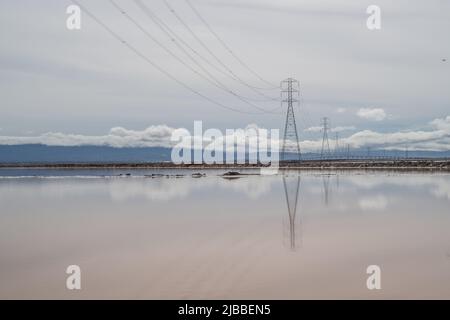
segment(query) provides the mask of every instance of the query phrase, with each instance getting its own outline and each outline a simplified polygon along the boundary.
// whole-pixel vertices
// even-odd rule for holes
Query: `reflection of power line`
[[[283,183],[288,211],[289,223],[289,238],[290,248],[295,251],[296,245],[296,216],[297,206],[299,202],[300,176],[297,176],[295,180],[293,179],[294,184],[291,188],[288,184],[289,177],[283,176]],[[301,244],[301,232],[300,234],[300,246]]]

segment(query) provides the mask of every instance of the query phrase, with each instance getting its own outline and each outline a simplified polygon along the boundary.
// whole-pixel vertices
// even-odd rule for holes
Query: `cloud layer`
[[[395,114],[395,122],[374,121],[375,131],[393,130],[392,125],[417,127],[427,119],[434,119],[447,114],[450,103],[449,43],[448,38],[450,1],[437,0],[425,1],[401,1],[377,0],[383,14],[381,31],[369,31],[366,26],[368,4],[363,1],[309,0],[196,0],[194,4],[209,24],[240,58],[265,79],[276,84],[287,77],[297,78],[301,84],[301,114],[315,120],[330,115],[333,125],[355,124],[356,111],[361,107],[382,107],[387,114]],[[144,128],[149,124],[169,123],[175,127],[190,126],[195,119],[201,119],[214,127],[242,127],[254,121],[266,128],[278,127],[284,122],[284,115],[256,115],[237,113],[214,106],[164,75],[135,54],[86,15],[82,16],[82,30],[69,32],[66,27],[66,10],[71,1],[33,0],[11,1],[0,1],[0,27],[3,31],[0,43],[0,126],[4,135],[17,136],[27,132],[74,132],[85,135],[106,133],[119,122],[125,128]],[[176,43],[152,22],[133,1],[120,1],[120,5],[156,39],[191,67],[187,67],[153,41],[123,14],[104,1],[83,1],[84,5],[104,23],[160,67],[201,93],[230,107],[250,112],[258,111],[233,95],[230,91],[248,98],[260,107],[270,111],[278,105],[267,99],[232,77],[178,20],[162,1],[145,1],[151,10],[172,30],[213,65],[194,54],[201,66],[231,90],[223,90],[192,71],[192,68],[207,76],[199,66],[189,59]],[[237,76],[253,87],[267,87],[225,50],[184,1],[172,0],[171,5],[204,44]],[[272,98],[279,99],[279,90],[263,92]]]
[[[182,131],[188,133],[188,129],[180,128],[173,128],[166,125],[155,125],[142,130],[130,130],[120,127],[113,127],[107,135],[95,136],[54,132],[45,133],[39,136],[24,136],[20,137],[14,136],[0,136],[0,145],[10,145],[39,144],[51,146],[107,146],[120,148],[125,147],[172,147],[171,137],[173,133]],[[374,147],[394,150],[403,149],[407,146],[409,150],[438,151],[450,151],[450,115],[444,118],[435,119],[429,123],[427,130],[384,133],[367,130],[359,131],[347,137],[341,138],[341,145],[349,145],[353,148]],[[250,134],[262,129],[253,124],[243,129],[234,129],[233,136],[237,144],[243,144],[249,136],[250,144],[256,144],[256,139],[252,138]],[[318,140],[301,140],[301,147],[304,152],[319,150],[322,141]],[[189,141],[202,141],[207,144],[213,140],[191,135]],[[351,126],[339,127],[333,129],[337,132],[355,129]],[[215,141],[221,143],[226,136]],[[278,140],[273,143],[281,145]],[[210,128],[203,128],[204,132]]]
[[[57,132],[50,132],[39,136],[31,137],[22,137],[0,136],[0,145],[7,145],[38,144],[52,146],[84,146],[88,145],[97,146],[126,147],[167,147],[172,133],[176,129],[163,125],[151,126],[141,131],[130,130],[120,127],[111,128],[108,134],[100,136],[93,136],[77,134],[69,134]]]
[[[387,116],[384,110],[380,108],[362,108],[358,110],[357,115],[359,117],[367,120],[380,121],[384,120]]]

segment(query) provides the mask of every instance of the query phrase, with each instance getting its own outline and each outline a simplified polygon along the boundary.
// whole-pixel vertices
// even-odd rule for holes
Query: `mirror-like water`
[[[245,176],[232,180],[222,178],[219,171],[206,171],[207,177],[193,178],[187,170],[184,177],[142,177],[153,172],[131,172],[135,177],[101,177],[111,174],[99,171],[81,172],[48,171],[30,174],[42,177],[26,177],[30,172],[2,171],[0,182],[0,298],[225,298],[241,299],[360,298],[450,298],[450,178],[449,174],[336,172],[288,172],[275,176]],[[82,291],[66,290],[66,267],[75,264],[82,269]],[[368,290],[366,267],[375,264],[381,267],[381,290]],[[164,174],[179,174],[175,171]]]

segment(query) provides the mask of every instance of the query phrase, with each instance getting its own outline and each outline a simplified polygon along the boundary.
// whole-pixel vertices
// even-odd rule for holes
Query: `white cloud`
[[[91,136],[75,134],[68,134],[56,132],[51,132],[38,136],[18,137],[0,136],[0,145],[40,144],[51,146],[75,146],[92,145],[101,146],[124,147],[146,147],[167,146],[172,133],[176,129],[163,125],[151,126],[144,130],[140,131],[130,130],[120,127],[115,127],[111,129],[107,135],[97,136]]]
[[[358,117],[369,120],[377,121],[381,121],[385,119],[387,115],[386,115],[385,111],[381,108],[362,108],[358,110],[357,115]]]
[[[356,127],[352,126],[339,126],[331,129],[332,132],[336,132],[351,131],[356,130]]]
[[[335,132],[350,131],[355,130],[357,129],[353,126],[337,126],[339,127],[331,128],[330,131]],[[304,129],[305,132],[321,132],[323,128],[324,127],[318,126],[315,126],[311,127]]]
[[[107,135],[93,136],[50,132],[39,136],[16,137],[12,136],[0,136],[0,145],[42,144],[52,146],[81,146],[86,145],[120,147],[170,147],[174,145],[170,140],[172,133],[176,130],[187,130],[182,128],[178,129],[162,125],[154,125],[141,131],[135,130],[130,130],[120,127],[112,128]],[[440,119],[436,119],[430,122],[431,131],[414,131],[383,133],[367,130],[357,132],[350,136],[341,138],[342,145],[348,144],[353,148],[361,148],[367,146],[388,149],[403,149],[407,145],[409,150],[440,151],[450,151],[450,116]],[[242,145],[248,138],[251,146],[256,146],[256,137],[249,136],[250,130],[262,130],[253,124],[243,129],[236,129],[233,135],[238,145]],[[304,140],[300,142],[302,150],[306,152],[316,151],[320,149],[322,140],[320,138],[316,140]],[[354,127],[336,127],[332,131],[354,130]],[[320,131],[321,127],[312,127],[305,130],[312,131]],[[189,142],[201,138],[191,136]],[[264,146],[270,141],[259,140]],[[216,140],[220,144],[226,137]],[[274,145],[280,145],[279,141],[274,141]],[[203,128],[204,131],[209,128]]]
[[[396,106],[395,114],[403,119],[413,110],[415,119],[426,117],[435,118],[447,111],[450,101],[450,91],[442,89],[439,84],[448,83],[448,72],[443,72],[443,64],[437,57],[450,50],[450,43],[442,30],[449,30],[450,22],[443,13],[441,6],[416,1],[414,6],[404,6],[402,1],[380,0],[378,4],[396,15],[389,27],[399,32],[389,32],[378,38],[376,47],[363,28],[352,27],[365,18],[364,9],[358,1],[239,0],[223,1],[198,1],[199,10],[223,38],[232,41],[231,46],[254,69],[266,79],[276,83],[284,78],[285,70],[301,70],[302,98],[310,106],[311,118],[317,119],[327,113],[341,117],[354,116],[359,107],[375,107]],[[67,37],[66,27],[56,28],[54,18],[61,14],[60,1],[28,1],[28,10],[23,10],[20,1],[0,1],[0,20],[5,31],[0,45],[2,71],[0,75],[2,104],[0,108],[0,118],[6,127],[1,133],[33,130],[37,133],[52,131],[84,133],[96,126],[107,132],[106,124],[119,122],[125,129],[137,125],[144,129],[149,118],[153,124],[169,123],[187,127],[196,118],[215,125],[254,122],[255,116],[238,113],[212,106],[210,101],[200,99],[158,72],[89,19],[85,21],[89,26],[82,37]],[[249,111],[256,111],[196,75],[159,49],[134,25],[112,8],[106,11],[102,1],[88,1],[86,6],[103,21],[159,65],[196,90],[227,105]],[[238,75],[252,86],[266,86],[261,81],[232,62],[233,58],[224,51],[218,53]],[[182,1],[173,1],[173,5],[189,22],[199,23]],[[160,12],[173,30],[183,36],[183,32],[170,12],[164,10]],[[198,24],[192,26],[206,41],[214,39],[204,27]],[[283,120],[278,117],[262,116],[267,126],[278,126]],[[137,9],[131,1],[123,1],[124,10],[133,12]],[[410,24],[405,28],[405,21],[420,14],[421,23]],[[259,100],[260,96],[237,86],[238,91]],[[162,33],[158,39],[170,47],[172,41]],[[35,45],[29,38],[39,38],[41,50],[36,50]],[[400,42],[405,45],[390,47],[388,55],[385,49],[391,44]],[[345,114],[334,113],[340,107],[348,108]],[[266,109],[273,109],[272,102],[259,105]],[[329,51],[329,44],[334,44],[333,57]],[[40,28],[28,28],[24,21]],[[84,54],[70,54],[75,48]],[[423,100],[428,102],[427,108],[422,108]],[[361,74],[377,76],[361,78]],[[298,36],[303,41],[291,41]],[[89,129],[83,124],[89,120]],[[382,104],[365,104],[371,101]],[[276,90],[271,97],[278,97]],[[348,52],[356,53],[350,58]],[[52,88],[51,95],[46,88]],[[28,37],[20,36],[26,32]]]
[[[320,126],[315,126],[311,127],[304,129],[305,132],[318,132],[322,131],[322,127]]]
[[[436,119],[430,122],[431,126],[436,129],[438,130],[442,130],[448,132],[450,132],[450,116],[445,117],[447,118],[440,119]]]
[[[345,108],[341,107],[337,109],[337,113],[344,113],[348,110]]]

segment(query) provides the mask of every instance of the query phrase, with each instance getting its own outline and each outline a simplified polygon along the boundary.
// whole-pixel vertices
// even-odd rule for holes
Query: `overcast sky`
[[[301,140],[318,139],[322,133],[316,128],[324,116],[330,117],[331,127],[345,137],[382,137],[389,140],[392,134],[408,134],[405,139],[415,139],[424,132],[434,149],[449,150],[450,110],[450,0],[415,1],[365,0],[354,1],[282,0],[190,0],[204,18],[238,56],[265,79],[276,84],[288,77],[299,79],[301,88],[301,107],[296,111]],[[111,128],[121,127],[134,132],[143,132],[150,126],[166,125],[170,128],[185,127],[192,130],[194,120],[204,120],[204,127],[243,128],[252,123],[267,128],[282,128],[285,116],[281,114],[248,114],[234,112],[218,106],[194,94],[153,67],[115,38],[82,11],[81,30],[66,29],[67,8],[72,2],[59,0],[1,0],[0,8],[0,143],[18,143],[22,141],[43,141],[42,136],[49,133],[73,134],[90,137],[111,136]],[[252,113],[258,110],[209,83],[176,60],[143,33],[107,0],[78,1],[121,37],[164,70],[202,94],[231,108]],[[184,0],[167,0],[181,18],[221,61],[246,83],[258,87],[266,85],[244,68],[228,53],[202,23]],[[195,50],[218,68],[223,68],[195,39],[168,9],[162,0],[142,0],[157,16]],[[197,70],[173,41],[156,26],[132,0],[115,0],[124,10],[162,44]],[[259,101],[260,95],[203,63],[208,71],[234,92]],[[368,30],[366,9],[371,3],[381,7],[381,30]],[[272,110],[280,104],[275,101],[251,102],[263,109]],[[267,96],[279,97],[279,91],[263,91]],[[419,145],[424,143],[421,135]]]

